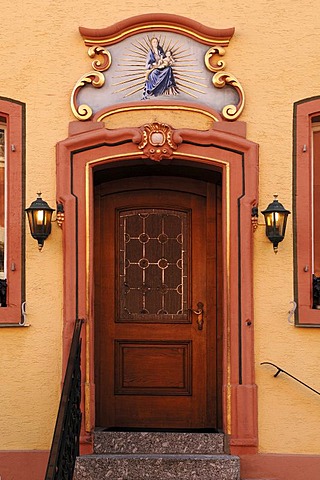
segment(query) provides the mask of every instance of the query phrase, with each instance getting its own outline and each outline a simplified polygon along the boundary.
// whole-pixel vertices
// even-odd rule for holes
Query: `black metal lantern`
[[[51,232],[51,221],[52,215],[54,211],[41,197],[41,193],[37,193],[38,196],[36,200],[32,202],[28,209],[24,209],[27,213],[29,222],[30,229],[32,237],[38,241],[39,250],[41,250],[45,241]]]
[[[277,253],[278,249],[278,244],[284,239],[287,221],[287,217],[291,212],[284,208],[284,207],[277,199],[278,195],[274,195],[274,201],[268,205],[267,209],[261,212],[265,216],[266,230],[266,235],[273,244],[274,252]]]

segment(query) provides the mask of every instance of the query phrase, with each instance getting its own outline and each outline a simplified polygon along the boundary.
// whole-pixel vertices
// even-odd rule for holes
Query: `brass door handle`
[[[197,318],[198,330],[202,330],[203,328],[204,319],[203,316],[204,312],[203,308],[204,306],[202,302],[198,302],[197,305],[197,310],[191,309],[188,310],[192,311],[196,316],[197,314]]]

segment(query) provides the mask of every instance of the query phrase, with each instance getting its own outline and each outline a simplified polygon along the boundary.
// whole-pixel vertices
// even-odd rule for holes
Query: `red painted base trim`
[[[320,473],[320,455],[269,454],[260,454],[256,455],[246,455],[240,456],[241,460],[241,479],[247,480],[252,479],[289,480],[319,480]]]
[[[18,450],[16,451],[0,451],[0,476],[1,480],[43,480],[45,475],[49,455],[49,451],[35,451],[37,450],[23,451]]]
[[[241,461],[241,478],[247,480],[253,479],[292,480],[319,480],[320,464],[320,455],[267,454],[258,454],[256,455],[240,455]],[[49,453],[48,451],[0,451],[0,474],[1,480],[39,480],[43,480],[45,474]]]

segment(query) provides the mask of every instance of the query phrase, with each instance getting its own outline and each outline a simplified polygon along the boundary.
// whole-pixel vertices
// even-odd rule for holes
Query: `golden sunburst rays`
[[[141,94],[141,99],[146,99],[157,96],[159,99],[163,95],[176,95],[183,93],[188,96],[196,99],[205,94],[208,87],[203,76],[203,72],[196,58],[180,41],[160,35],[153,36],[147,36],[140,40],[133,42],[130,46],[123,54],[123,58],[117,65],[112,84],[114,94],[127,98],[139,93]],[[155,95],[146,93],[146,81],[150,73],[155,69],[164,71],[168,67],[171,69],[173,82],[162,94]],[[155,40],[163,53],[161,57],[156,59],[156,64],[151,65],[148,61]]]

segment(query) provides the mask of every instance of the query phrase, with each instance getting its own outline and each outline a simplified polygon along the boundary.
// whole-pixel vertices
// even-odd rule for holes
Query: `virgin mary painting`
[[[164,94],[169,95],[175,95],[179,93],[174,77],[173,71],[171,65],[175,62],[169,49],[166,53],[159,43],[158,39],[154,37],[151,40],[151,47],[147,55],[146,64],[146,79],[142,98],[147,99],[152,96],[159,96]]]

